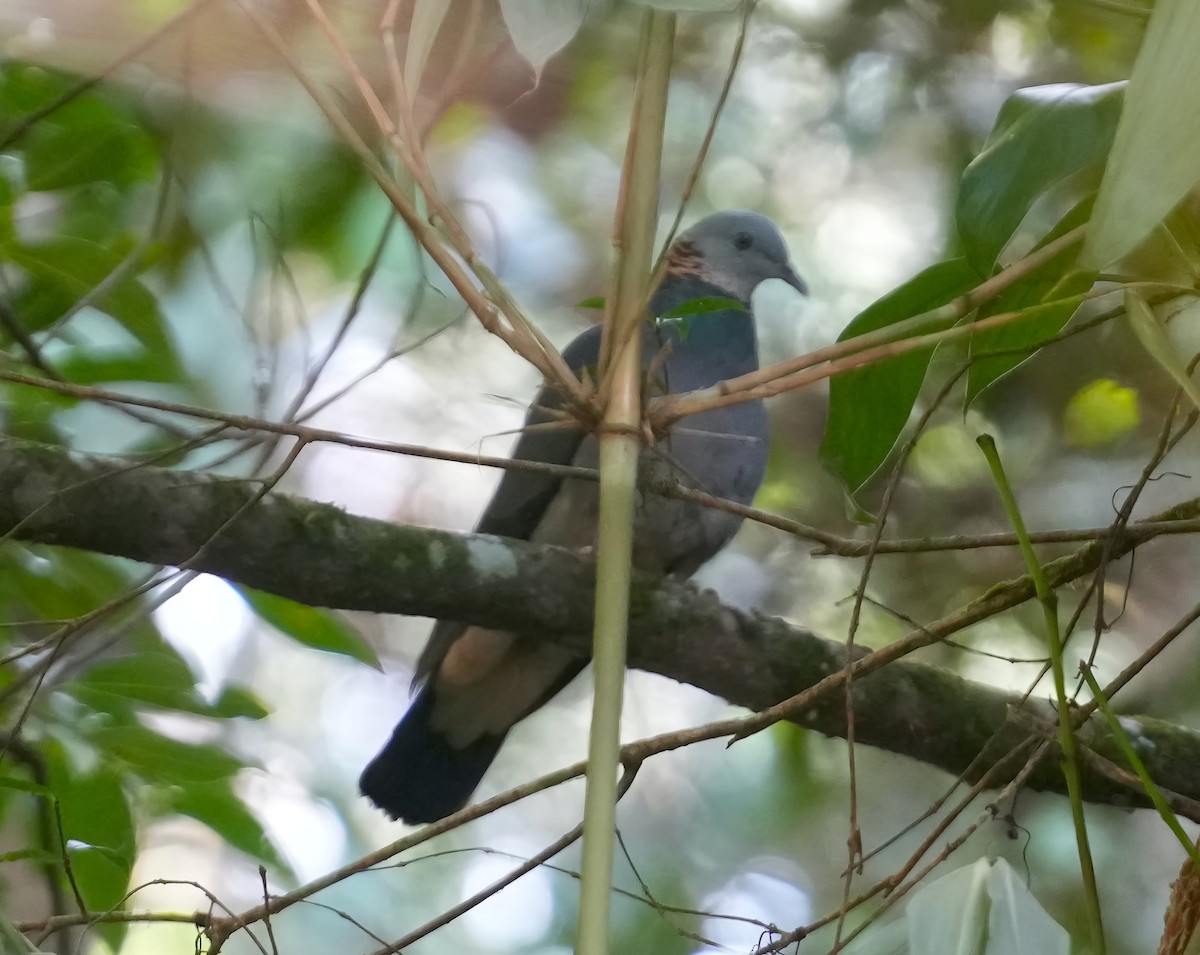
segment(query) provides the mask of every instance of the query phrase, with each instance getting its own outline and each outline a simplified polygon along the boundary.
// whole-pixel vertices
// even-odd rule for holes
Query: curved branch
[[[32,542],[80,548],[156,564],[181,564],[312,605],[352,610],[452,618],[475,624],[531,631],[587,653],[594,582],[590,562],[560,549],[495,537],[397,525],[348,514],[336,507],[272,492],[246,507],[259,490],[254,483],[148,467],[133,467],[26,442],[0,438],[0,535]],[[797,714],[777,704],[823,681],[833,690],[845,662],[845,646],[773,617],[734,610],[686,582],[635,574],[631,592],[630,664],[707,690],[731,702],[837,737],[846,733],[843,694],[826,691]],[[1046,725],[1054,716],[1043,703],[1022,704],[1019,696],[961,678],[949,670],[896,658],[1029,598],[1033,590],[1026,577],[1003,583],[958,612],[873,654],[856,653],[854,688],[856,740],[929,763],[971,781],[1030,734],[1030,725]],[[1158,785],[1187,799],[1200,800],[1200,732],[1140,716],[1141,750]],[[1120,805],[1146,805],[1141,794],[1093,765],[1085,771],[1085,798]],[[1054,587],[1091,572],[1101,559],[1102,546],[1094,543],[1045,567]],[[1103,725],[1091,720],[1080,730],[1082,743],[1107,760],[1123,766],[1120,752]],[[1062,792],[1062,778],[1050,759],[1030,776],[1033,788]],[[1142,538],[1120,537],[1110,546],[1110,560],[1126,554]],[[1168,520],[1194,516],[1200,505],[1191,501],[1168,512]],[[1003,785],[1020,767],[1017,763],[991,775],[995,785]]]

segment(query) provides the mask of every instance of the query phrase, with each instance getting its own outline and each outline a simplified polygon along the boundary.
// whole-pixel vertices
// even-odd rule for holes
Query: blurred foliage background
[[[170,29],[154,32],[184,8],[162,0],[8,0],[0,9],[0,340],[5,368],[128,393],[442,448],[504,454],[536,385],[534,372],[481,329],[390,213],[390,206],[235,3],[200,3]],[[0,548],[0,708],[13,734],[0,784],[4,912],[17,923],[72,909],[46,792],[58,796],[73,874],[89,909],[131,908],[186,912],[209,907],[197,883],[234,912],[261,900],[260,862],[273,892],[309,880],[399,835],[356,795],[355,777],[406,706],[408,680],[428,622],[317,612],[204,577],[165,578],[125,561],[7,541]],[[765,286],[756,301],[764,362],[832,343],[856,314],[930,264],[965,251],[958,186],[1013,90],[1052,83],[1101,84],[1128,78],[1148,17],[1135,0],[761,0],[748,23],[743,54],[687,219],[717,208],[755,207],[780,223],[812,298]],[[574,303],[604,292],[640,12],[631,4],[593,4],[563,50],[532,66],[516,46],[546,41],[553,17],[509,31],[491,0],[455,0],[432,47],[416,110],[436,179],[486,259],[554,341],[564,343],[593,317]],[[653,759],[618,812],[627,856],[617,862],[619,952],[749,952],[771,924],[788,930],[837,909],[848,854],[846,745],[781,726],[729,748],[713,742]],[[1177,388],[1123,322],[1109,322],[1054,346],[983,390],[964,413],[965,382],[933,414],[896,488],[888,534],[915,537],[1008,530],[974,435],[995,433],[1030,525],[1040,529],[1103,526],[1150,456]],[[392,939],[486,884],[575,824],[583,786],[565,785],[451,834],[396,866],[354,877],[274,921],[280,951],[360,951],[375,947],[358,925]],[[269,472],[280,452],[261,440],[203,442],[196,421],[0,383],[0,425],[10,436],[237,476]],[[468,529],[497,479],[484,469],[324,445],[306,449],[280,487],[387,520]],[[844,637],[861,566],[763,526],[749,526],[699,577],[731,603],[783,615],[832,638]],[[852,499],[819,459],[830,390],[822,384],[772,400],[772,468],[757,505],[849,537],[867,538],[887,480],[876,476]],[[1088,807],[1112,952],[1145,952],[1153,945],[1182,852],[1154,814]],[[880,557],[858,642],[877,647],[1023,570],[1015,548]],[[1194,601],[1197,546],[1177,536],[1109,569],[1101,601],[1109,623],[1095,658],[1102,683],[1176,621]],[[950,860],[1006,857],[1055,919],[1082,935],[1082,899],[1067,800],[1025,792]],[[681,15],[665,142],[662,221],[665,235],[720,92],[740,28],[736,13],[702,10]],[[568,952],[578,885],[564,870],[542,868],[412,948],[412,952]],[[916,820],[952,780],[927,766],[863,748],[857,752],[858,816],[868,851]],[[1029,688],[1046,653],[1035,606],[980,625],[925,658],[998,686]],[[586,746],[586,687],[578,684],[514,733],[481,797],[582,757]],[[1121,695],[1120,708],[1195,725],[1200,657],[1185,636]],[[655,676],[630,674],[624,734],[631,739],[713,718],[723,703]],[[331,86],[364,136],[371,123],[304,2],[262,7],[308,73]],[[1005,245],[1016,259],[1098,185],[1104,152],[1037,197]],[[325,4],[364,73],[386,90],[381,3]],[[138,953],[191,950],[197,931],[187,924],[107,925],[84,943]],[[1198,446],[1186,439],[1140,498],[1138,516],[1189,496]],[[857,882],[867,886],[898,868],[929,829],[926,822],[872,859]],[[1152,240],[1133,255],[1137,275],[1177,275],[1180,250]],[[150,35],[153,40],[63,107],[45,108]],[[962,357],[935,355],[926,401]],[[1171,327],[1182,353],[1197,351],[1196,332],[1180,321]],[[148,581],[152,586],[92,621],[88,615]],[[797,951],[825,951],[831,936],[818,933]],[[1186,203],[1175,235],[1197,234]]]

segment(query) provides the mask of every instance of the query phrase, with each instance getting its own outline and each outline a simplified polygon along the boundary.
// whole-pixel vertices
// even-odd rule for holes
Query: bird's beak
[[[808,295],[808,287],[806,283],[792,267],[790,264],[786,264],[778,277],[797,290],[801,295]]]

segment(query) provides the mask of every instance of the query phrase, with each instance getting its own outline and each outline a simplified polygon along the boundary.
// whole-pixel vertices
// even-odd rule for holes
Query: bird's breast
[[[635,515],[634,564],[650,572],[690,575],[733,537],[742,519],[722,510],[677,498],[661,491],[678,485],[742,504],[750,504],[764,476],[767,457],[767,421],[762,402],[752,402],[687,417],[676,423],[668,434],[642,450],[639,461],[639,487]],[[599,515],[599,483],[569,479],[563,482],[531,539],[589,553],[594,546]],[[598,443],[591,435],[583,441],[573,463],[594,469],[598,464]]]

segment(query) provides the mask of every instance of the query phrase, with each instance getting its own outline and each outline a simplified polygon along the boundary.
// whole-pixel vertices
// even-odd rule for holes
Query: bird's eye
[[[736,249],[743,251],[750,248],[754,242],[749,232],[740,232],[735,235],[733,243]]]

